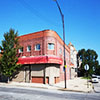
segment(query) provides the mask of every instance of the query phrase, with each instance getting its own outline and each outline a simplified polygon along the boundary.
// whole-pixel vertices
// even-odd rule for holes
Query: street
[[[66,91],[52,90],[46,89],[34,88],[18,87],[0,86],[0,100],[53,100],[51,99],[56,100],[100,100],[100,93],[93,93],[95,92],[91,93],[73,92]]]

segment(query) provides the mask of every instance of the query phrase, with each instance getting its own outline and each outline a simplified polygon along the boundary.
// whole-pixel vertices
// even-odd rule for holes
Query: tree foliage
[[[16,69],[20,67],[21,66],[17,64],[18,59],[17,54],[17,50],[19,49],[19,45],[17,35],[18,37],[18,32],[16,32],[12,29],[10,29],[9,32],[4,33],[4,40],[2,42],[2,46],[0,46],[1,53],[2,55],[0,59],[1,66],[0,70],[1,68],[1,72],[3,76],[4,75],[8,77],[8,80],[10,78],[11,79],[13,74],[16,70]]]
[[[80,49],[82,50],[79,50],[77,55],[78,61],[82,61],[81,62],[81,67],[80,65],[79,70],[83,76],[85,72],[86,72],[84,68],[84,67],[87,63],[89,65],[89,69],[88,72],[90,75],[93,74],[98,74],[96,73],[98,68],[99,70],[100,68],[99,63],[97,59],[98,57],[98,53],[97,55],[96,51],[90,49],[86,50],[84,49]],[[79,59],[80,59],[81,60],[79,60]],[[78,63],[79,63],[80,62],[78,62]]]

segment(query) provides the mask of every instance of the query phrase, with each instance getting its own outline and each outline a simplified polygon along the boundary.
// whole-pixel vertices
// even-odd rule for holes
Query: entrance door
[[[29,74],[30,76],[29,66],[26,66],[25,69],[25,82],[28,83],[30,82],[30,78]]]

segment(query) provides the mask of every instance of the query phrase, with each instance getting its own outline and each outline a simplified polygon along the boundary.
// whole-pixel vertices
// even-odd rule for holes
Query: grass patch
[[[89,76],[87,77],[83,77],[80,79],[91,79],[91,77]]]

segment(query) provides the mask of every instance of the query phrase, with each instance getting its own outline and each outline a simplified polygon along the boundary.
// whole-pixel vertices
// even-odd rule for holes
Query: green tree
[[[2,75],[5,75],[8,79],[8,83],[9,81],[12,77],[13,73],[17,70],[16,69],[20,67],[21,66],[17,64],[18,59],[17,55],[17,51],[19,48],[19,44],[17,36],[18,36],[18,32],[16,32],[12,29],[10,29],[9,32],[4,33],[4,40],[2,42],[2,46],[0,46],[0,49],[2,52],[1,51],[2,55],[0,59],[1,67],[1,69],[0,67]]]
[[[77,56],[79,62],[79,58],[81,62],[82,62],[80,67],[79,68],[80,73],[81,71],[81,75],[85,75],[85,71],[86,72],[84,68],[84,67],[87,63],[89,66],[89,70],[88,71],[89,75],[94,74],[96,74],[96,69],[97,69],[99,65],[98,60],[97,61],[98,56],[96,52],[96,51],[88,49],[89,50],[87,50],[83,49],[79,50]]]

